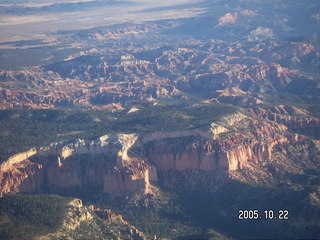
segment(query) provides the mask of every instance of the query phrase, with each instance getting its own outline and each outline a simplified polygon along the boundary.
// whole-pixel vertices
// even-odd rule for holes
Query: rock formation
[[[45,240],[68,239],[74,239],[83,238],[90,239],[99,237],[99,239],[118,239],[119,237],[127,239],[135,239],[144,240],[146,239],[145,235],[138,230],[123,219],[121,215],[117,215],[109,209],[99,209],[94,207],[93,205],[85,207],[80,199],[72,199],[67,205],[65,215],[61,225],[55,232],[36,237],[35,240]]]
[[[134,134],[105,135],[93,141],[81,140],[55,143],[12,156],[8,160],[1,164],[0,171],[0,185],[1,194],[36,191],[44,187],[55,190],[64,189],[80,189],[89,188],[106,193],[119,194],[137,193],[146,194],[153,194],[158,177],[159,172],[164,173],[174,170],[182,172],[189,171],[222,172],[226,173],[249,168],[254,164],[262,165],[274,161],[273,151],[275,147],[279,148],[284,144],[302,141],[300,136],[287,133],[285,126],[268,120],[260,121],[242,114],[238,113],[223,118],[219,121],[211,124],[211,128],[206,131],[201,129],[160,132],[151,132],[138,135]],[[222,182],[224,174],[220,174]]]
[[[87,186],[93,186],[105,192],[139,192],[146,193],[150,191],[150,180],[155,181],[157,180],[156,172],[152,166],[144,164],[143,161],[138,161],[129,157],[127,151],[137,141],[137,135],[133,134],[120,134],[115,136],[107,135],[103,136],[94,141],[90,141],[78,140],[71,143],[54,143],[49,146],[31,150],[25,153],[18,154],[10,158],[1,165],[1,193],[10,193],[35,191],[42,187],[48,187],[54,189],[60,189],[81,188]]]
[[[246,94],[263,94],[267,92],[275,94],[286,92],[295,93],[298,86],[303,84],[304,89],[297,89],[305,94],[319,95],[319,91],[317,86],[318,76],[297,71],[292,61],[298,61],[302,58],[317,60],[317,49],[314,45],[304,42],[280,42],[273,40],[267,40],[256,43],[244,43],[236,42],[232,44],[223,41],[211,40],[199,49],[198,47],[184,47],[150,50],[151,58],[146,61],[149,51],[132,54],[110,56],[102,49],[89,51],[64,61],[40,67],[27,68],[21,71],[0,71],[0,109],[17,108],[52,108],[58,106],[79,106],[88,108],[117,103],[123,105],[140,100],[179,97],[199,92],[208,93],[208,97],[215,97],[214,92],[232,88],[238,88]],[[272,34],[268,29],[258,28],[250,35],[261,36]],[[249,11],[243,10],[236,15],[248,16],[254,14]],[[220,97],[218,101],[225,102],[226,98]]]

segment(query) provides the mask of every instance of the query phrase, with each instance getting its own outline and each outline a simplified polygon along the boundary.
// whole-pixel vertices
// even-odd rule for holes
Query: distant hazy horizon
[[[4,42],[37,39],[46,39],[49,33],[66,30],[75,30],[92,28],[105,26],[122,23],[136,23],[153,20],[182,18],[196,16],[204,11],[203,9],[193,7],[192,4],[200,1],[183,0],[173,1],[152,1],[144,0],[122,1],[101,1],[79,0],[64,0],[34,1],[22,0],[9,3],[9,1],[0,1],[0,42]],[[155,15],[153,11],[147,11],[155,8],[161,8]],[[179,5],[179,8],[175,8],[174,5]],[[184,3],[186,5],[181,7]]]

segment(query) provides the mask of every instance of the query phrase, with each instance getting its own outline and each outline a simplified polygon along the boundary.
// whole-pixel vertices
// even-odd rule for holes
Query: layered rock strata
[[[80,140],[56,143],[12,156],[0,166],[0,188],[1,194],[36,191],[44,187],[57,190],[90,188],[101,192],[116,194],[131,193],[154,194],[154,185],[157,181],[159,172],[165,173],[172,170],[183,171],[229,172],[248,168],[253,164],[261,165],[274,161],[273,151],[275,147],[300,141],[300,135],[288,134],[286,126],[267,120],[261,121],[240,113],[227,116],[219,121],[211,124],[211,128],[206,131],[202,129],[144,133],[139,135],[133,134],[106,135],[92,141]]]
[[[52,189],[58,189],[81,188],[87,186],[93,186],[106,193],[117,192],[149,192],[150,183],[148,179],[157,180],[156,172],[152,166],[130,158],[127,151],[137,141],[137,135],[133,134],[120,134],[115,136],[109,135],[103,136],[93,141],[78,140],[71,143],[54,143],[49,146],[31,150],[20,154],[14,155],[1,165],[0,176],[0,186],[1,194],[7,193],[28,192],[35,191],[42,187],[48,187]]]

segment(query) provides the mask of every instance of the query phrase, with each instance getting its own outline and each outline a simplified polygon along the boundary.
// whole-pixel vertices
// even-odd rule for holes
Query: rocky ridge
[[[210,98],[215,96],[215,92],[236,87],[242,90],[244,94],[265,94],[296,93],[297,86],[304,84],[303,94],[318,95],[318,76],[304,73],[295,69],[296,63],[305,58],[316,61],[318,54],[317,48],[313,44],[302,42],[279,42],[271,40],[254,43],[246,43],[236,42],[232,44],[217,40],[202,43],[200,47],[189,46],[173,48],[165,51],[161,48],[149,50],[152,57],[148,57],[148,51],[143,51],[132,54],[122,54],[112,55],[104,50],[91,52],[86,55],[40,67],[29,68],[22,71],[0,71],[0,93],[1,97],[0,104],[1,109],[21,107],[38,108],[51,108],[57,106],[74,106],[91,107],[119,103],[123,106],[133,101],[178,97],[184,97],[201,92],[205,93],[204,97]],[[223,98],[218,98],[217,101],[224,102]]]
[[[105,135],[94,141],[90,141],[78,140],[69,144],[61,143],[54,143],[49,146],[31,150],[24,153],[17,154],[9,159],[1,165],[2,193],[17,192],[25,192],[34,191],[40,188],[44,181],[47,186],[53,188],[65,188],[80,187],[87,184],[103,188],[103,192],[126,191],[149,192],[149,171],[151,180],[157,180],[156,173],[152,167],[147,165],[142,161],[138,161],[127,156],[128,148],[135,143],[137,136],[133,134],[131,135],[120,134],[115,136]],[[86,170],[79,166],[79,160],[76,156],[92,156],[87,163]],[[86,176],[82,176],[84,170]]]
[[[303,1],[259,1],[253,0],[219,1],[211,0],[173,6],[174,8],[201,9],[202,14],[194,18],[172,19],[125,24],[45,35],[49,42],[40,40],[2,43],[1,48],[10,47],[7,64],[6,49],[1,49],[0,60],[5,61],[0,76],[0,97],[1,121],[6,125],[0,135],[7,145],[23,141],[8,141],[11,132],[19,136],[19,131],[11,131],[13,125],[19,126],[24,114],[39,112],[37,118],[28,117],[25,122],[49,120],[38,116],[47,111],[15,109],[20,108],[42,109],[63,107],[63,111],[86,111],[91,114],[76,114],[74,121],[92,119],[96,131],[80,127],[56,127],[50,134],[36,135],[44,139],[70,139],[74,136],[98,136],[107,132],[116,132],[91,140],[80,139],[49,144],[10,157],[0,167],[0,195],[14,193],[41,192],[88,198],[95,204],[113,204],[113,210],[124,209],[120,214],[147,233],[162,231],[162,237],[187,238],[192,234],[199,234],[198,229],[189,231],[177,223],[184,218],[184,223],[208,232],[217,230],[235,238],[251,239],[316,238],[319,234],[319,131],[320,127],[319,102],[319,68],[320,64],[319,25],[319,4],[317,0]],[[84,206],[77,199],[69,205],[68,215],[59,234],[44,236],[48,239],[104,239],[108,236],[115,239],[144,238],[120,217],[108,210]],[[240,209],[278,209],[289,209],[290,221],[240,221],[234,217]],[[229,104],[242,113],[231,115],[201,127],[201,116],[216,119],[214,107],[209,115],[200,115],[202,103],[215,103],[222,107]],[[185,111],[171,111],[161,119],[144,116],[145,101],[161,105],[170,101],[186,106]],[[149,9],[143,14],[164,16],[165,11],[175,11],[169,7]],[[143,124],[160,121],[166,123],[151,129]],[[194,111],[198,116],[187,113],[195,101],[200,108]],[[124,111],[106,116],[101,114],[101,109],[111,111]],[[67,115],[58,116],[59,122],[72,120]],[[1,151],[7,155],[13,152],[4,144]],[[29,57],[27,63],[20,59],[20,51]],[[161,197],[166,198],[167,190],[171,195],[160,207]],[[140,113],[139,121],[126,121]],[[115,226],[113,234],[106,230],[105,226]],[[38,65],[42,65],[14,71],[5,70]],[[114,121],[125,127],[112,129]],[[99,127],[100,123],[109,124],[110,128]],[[210,235],[198,236],[192,237],[208,239]],[[27,147],[39,146],[36,141]],[[39,132],[47,128],[39,125]],[[171,123],[166,116],[172,114]],[[138,124],[132,129],[130,123]]]
[[[73,199],[66,207],[66,211],[64,219],[61,225],[58,230],[53,233],[48,234],[43,236],[36,237],[33,239],[40,240],[74,239],[83,238],[106,239],[117,239],[121,238],[132,239],[146,239],[143,233],[142,233],[128,223],[119,215],[114,214],[111,210],[104,209],[104,210],[95,208],[93,205],[89,206],[84,206],[80,199]]]
[[[299,143],[309,141],[300,135],[288,133],[286,126],[267,120],[262,122],[241,113],[237,113],[223,118],[219,121],[211,124],[211,128],[206,131],[201,129],[160,132],[153,132],[141,134],[129,134],[107,135],[91,141],[79,139],[75,141],[55,143],[12,156],[8,160],[1,164],[0,178],[1,194],[24,192],[33,192],[45,187],[51,189],[82,189],[90,187],[104,193],[121,194],[135,193],[146,194],[155,194],[159,173],[165,173],[174,170],[182,172],[189,171],[220,172],[230,173],[248,169],[255,165],[259,166],[271,163],[276,159],[274,154],[275,150],[285,149],[285,145],[295,145]],[[223,176],[220,180],[225,181]]]

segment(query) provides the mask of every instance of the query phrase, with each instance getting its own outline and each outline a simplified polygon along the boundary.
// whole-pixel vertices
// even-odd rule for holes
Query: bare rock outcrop
[[[267,109],[259,108],[247,109],[246,111],[251,114],[255,115],[263,119],[266,119],[277,122],[286,126],[291,129],[298,129],[305,128],[320,127],[320,119],[314,117],[306,116],[304,110],[296,108],[289,106],[283,106],[283,105],[276,108],[271,111],[265,110]]]
[[[54,143],[46,147],[42,147],[38,149],[33,149],[25,153],[18,154],[10,158],[0,166],[0,185],[1,194],[23,192],[28,192],[35,191],[44,186],[55,189],[77,188],[81,188],[85,186],[95,186],[105,192],[140,192],[145,193],[150,191],[150,182],[149,177],[153,181],[157,180],[156,172],[151,166],[139,161],[131,159],[128,155],[127,150],[137,141],[137,135],[133,134],[120,134],[118,135],[105,135],[96,140],[92,141],[77,140],[71,143]]]
[[[20,71],[0,71],[0,109],[21,108],[52,108],[58,106],[79,106],[89,108],[112,104],[119,104],[124,105],[138,100],[178,97],[186,97],[186,94],[193,94],[200,91],[204,93],[236,87],[249,94],[258,93],[276,93],[286,91],[293,93],[297,90],[295,85],[306,85],[304,94],[320,95],[317,87],[318,76],[313,74],[306,75],[292,67],[292,64],[301,62],[304,58],[311,62],[317,62],[317,47],[308,42],[282,42],[266,39],[272,37],[272,30],[265,27],[260,27],[252,31],[249,38],[253,40],[262,38],[266,40],[252,43],[235,42],[231,44],[220,40],[211,40],[199,49],[193,46],[151,50],[151,58],[145,58],[145,53],[141,52],[113,55],[108,54],[105,49],[95,48],[63,61],[40,67],[27,68]],[[251,10],[239,10],[221,17],[219,28],[235,23],[240,18],[250,19],[258,14]],[[111,34],[107,32],[102,32],[89,37],[93,40]],[[241,103],[243,96],[234,96],[234,101],[239,102],[241,107],[247,103]],[[250,105],[257,104],[250,97]],[[230,95],[227,99],[221,99],[230,102]]]
[[[244,10],[238,11],[231,13],[227,13],[223,16],[219,18],[219,22],[218,26],[223,26],[231,24],[233,24],[237,23],[238,20],[244,18],[253,17],[258,15],[256,12],[251,10],[246,9]]]
[[[207,130],[201,129],[169,131],[165,132],[151,132],[138,135],[130,134],[106,135],[91,141],[79,139],[75,141],[55,143],[15,155],[0,165],[0,190],[1,194],[36,191],[44,187],[51,189],[76,189],[91,188],[101,192],[119,195],[126,193],[153,194],[157,191],[154,185],[158,180],[159,172],[166,173],[172,170],[182,172],[199,171],[217,173],[225,173],[242,170],[249,169],[254,165],[258,166],[270,163],[274,160],[274,148],[278,149],[287,144],[292,145],[304,140],[300,135],[288,133],[286,126],[268,119],[250,117],[242,113],[236,113],[225,117],[214,123]],[[223,176],[227,174],[213,174],[218,182],[219,176]],[[221,177],[221,181],[226,177]]]
[[[248,162],[267,162],[272,160],[272,151],[274,146],[280,143],[288,141],[284,134],[286,127],[268,122],[261,123],[258,120],[250,119],[241,114],[222,119],[220,123],[215,123],[213,132],[219,134],[212,134],[210,138],[203,138],[204,134],[188,136],[184,135],[178,135],[176,139],[150,142],[147,147],[147,158],[156,165],[158,169],[166,171],[173,169],[182,171],[187,170],[196,170],[198,169],[206,171],[227,170],[236,170],[245,168]],[[226,136],[222,136],[227,132]]]
[[[80,199],[72,199],[66,206],[65,214],[61,225],[55,232],[36,237],[35,239],[40,240],[72,239],[80,239],[78,238],[93,239],[99,237],[99,239],[118,239],[121,237],[127,239],[137,239],[142,240],[146,239],[145,235],[138,230],[123,219],[121,215],[117,215],[109,209],[103,209],[95,208],[93,205],[85,206]]]

